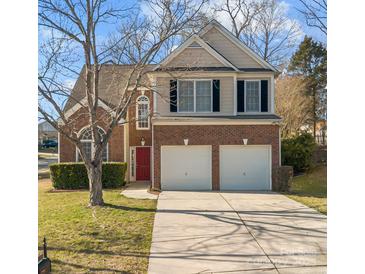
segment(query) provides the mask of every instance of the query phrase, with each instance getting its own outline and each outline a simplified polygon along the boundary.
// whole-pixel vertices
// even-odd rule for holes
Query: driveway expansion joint
[[[243,225],[244,225],[248,232],[257,244],[268,259],[274,267],[277,272],[280,273],[277,267],[270,257],[266,252],[265,250],[260,244],[254,235],[250,230],[243,219],[242,219],[240,215],[235,209],[221,193],[218,194],[222,197],[222,198],[229,206],[237,215],[241,221]]]

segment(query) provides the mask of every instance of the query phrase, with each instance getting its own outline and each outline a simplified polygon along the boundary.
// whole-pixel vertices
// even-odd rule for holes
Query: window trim
[[[75,150],[76,158],[75,156],[76,162],[79,162],[79,150],[76,146],[76,152]],[[85,126],[79,131],[77,135],[80,136],[83,132],[86,129],[90,127],[91,126]],[[106,146],[107,154],[107,158],[106,162],[109,162],[109,141]],[[80,140],[81,143],[85,143],[90,142],[91,144],[92,140],[87,140],[83,139],[85,140]],[[98,126],[98,129],[102,130],[104,133],[105,134],[106,134],[105,130],[102,128]],[[93,146],[91,146],[92,151],[93,150]]]
[[[150,100],[147,96],[143,94],[143,95],[138,96],[136,100],[136,108],[135,112],[136,120],[136,129],[139,130],[150,130],[150,121],[149,117],[150,109]],[[139,117],[138,108],[140,104],[146,104],[147,106],[148,114],[147,119],[148,127],[139,127]],[[139,102],[137,101],[142,97],[148,98],[147,99],[147,101]]]
[[[177,80],[177,113],[187,114],[194,113],[212,113],[213,111],[213,79],[181,79]],[[199,81],[209,81],[210,83],[211,90],[210,94],[211,98],[211,107],[210,111],[196,111],[196,82],[198,82]],[[179,82],[181,81],[192,81],[193,83],[193,97],[194,103],[193,101],[194,109],[193,111],[180,111],[179,108]]]
[[[244,103],[245,103],[244,107],[245,113],[258,114],[262,113],[261,110],[261,80],[255,79],[250,79],[248,80],[244,80],[244,86],[245,84],[244,91]],[[247,104],[248,104],[247,95],[247,82],[258,82],[259,84],[258,88],[259,100],[258,105],[259,103],[259,110],[257,111],[248,111]]]

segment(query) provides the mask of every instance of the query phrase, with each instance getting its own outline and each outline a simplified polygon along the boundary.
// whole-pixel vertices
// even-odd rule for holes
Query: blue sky
[[[288,16],[293,19],[295,19],[299,22],[304,33],[305,34],[314,38],[314,39],[326,44],[326,41],[327,37],[321,31],[317,29],[312,27],[308,27],[305,22],[305,20],[300,12],[297,11],[298,8],[301,8],[301,3],[297,0],[286,0],[282,2],[285,2],[288,6]]]
[[[316,40],[320,41],[326,44],[326,36],[322,33],[318,29],[309,27],[306,25],[305,20],[303,16],[296,8],[301,8],[301,3],[297,0],[286,0],[280,1],[280,2],[284,3],[287,8],[287,13],[288,17],[292,19],[297,21],[301,27],[303,35],[307,35],[312,37]],[[99,43],[106,38],[110,32],[115,30],[115,25],[100,25],[100,27],[97,34]],[[50,35],[50,32],[46,30],[40,30],[39,37],[39,43],[45,38]],[[132,6],[133,4],[138,5],[140,1],[136,0],[123,0],[124,7]],[[71,88],[73,85],[76,79],[66,79],[65,84]],[[213,6],[223,0],[210,0],[210,6]],[[120,0],[111,0],[116,4],[120,5]],[[292,53],[296,50],[293,46]],[[80,64],[80,70],[82,65],[82,61]],[[219,19],[223,20],[223,18],[216,18]]]

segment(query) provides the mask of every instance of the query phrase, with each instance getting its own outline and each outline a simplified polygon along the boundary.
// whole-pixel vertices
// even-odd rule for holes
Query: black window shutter
[[[219,112],[220,110],[220,80],[213,80],[213,112]]]
[[[268,80],[261,80],[261,112],[268,112]]]
[[[245,110],[244,106],[245,104],[245,85],[244,80],[240,80],[238,81],[237,82],[237,112],[244,112]]]
[[[170,112],[177,112],[177,81],[175,80],[170,80]]]

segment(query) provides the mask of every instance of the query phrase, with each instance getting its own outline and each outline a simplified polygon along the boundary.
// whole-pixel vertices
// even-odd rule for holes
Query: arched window
[[[92,132],[91,128],[85,128],[80,131],[79,135],[81,135],[81,143],[84,150],[85,150],[86,155],[90,160],[92,153]],[[107,160],[108,162],[108,143],[104,149],[103,148],[102,155],[102,160],[106,162]],[[105,133],[103,129],[99,127],[98,128],[98,132],[101,139],[103,139],[105,135]],[[82,157],[77,149],[76,160],[77,161],[82,161]]]
[[[149,111],[149,99],[147,96],[143,95],[137,98],[137,102],[136,111],[137,116],[136,118],[137,120],[136,125],[137,129],[140,129],[147,130],[150,128]]]

